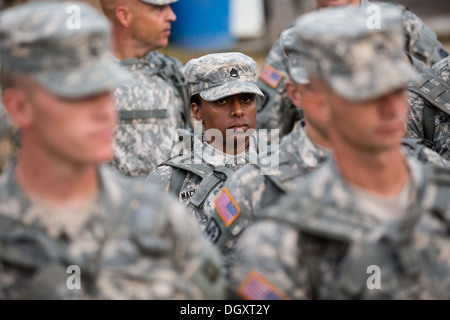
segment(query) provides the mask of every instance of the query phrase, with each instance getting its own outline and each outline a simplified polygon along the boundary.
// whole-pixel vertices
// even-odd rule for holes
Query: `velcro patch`
[[[260,79],[267,83],[267,84],[273,88],[276,88],[280,82],[283,78],[283,75],[276,70],[272,67],[270,65],[266,64],[263,69],[260,76]]]
[[[247,275],[238,288],[238,294],[242,297],[247,300],[289,300],[291,299],[256,270],[251,270]]]
[[[221,232],[220,228],[218,224],[214,218],[210,218],[210,219],[205,229],[205,233],[208,239],[209,238],[213,243],[217,243],[218,239],[220,238]]]
[[[240,215],[241,211],[240,207],[236,203],[227,189],[223,187],[223,189],[215,201],[215,206],[220,216],[225,223],[227,227],[230,226],[233,221]]]

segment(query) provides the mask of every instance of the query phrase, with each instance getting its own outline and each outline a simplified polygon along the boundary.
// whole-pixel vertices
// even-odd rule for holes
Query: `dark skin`
[[[196,120],[201,122],[205,131],[205,136],[208,142],[214,147],[226,153],[239,154],[249,147],[249,137],[256,126],[256,112],[257,108],[256,99],[256,95],[251,93],[241,93],[234,95],[228,96],[215,101],[207,101],[199,96],[196,102],[191,102],[191,109]],[[214,133],[212,137],[207,133]],[[221,137],[229,137],[227,139]]]

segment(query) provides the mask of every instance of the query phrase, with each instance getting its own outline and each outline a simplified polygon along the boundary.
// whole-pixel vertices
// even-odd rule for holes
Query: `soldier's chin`
[[[94,162],[101,163],[108,163],[114,160],[114,151],[112,148],[106,149],[105,147],[105,150],[96,150],[98,151],[94,156]]]

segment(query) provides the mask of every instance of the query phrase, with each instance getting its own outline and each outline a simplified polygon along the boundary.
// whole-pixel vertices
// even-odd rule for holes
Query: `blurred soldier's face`
[[[368,152],[374,152],[397,148],[401,143],[408,114],[408,108],[407,95],[405,89],[399,89],[374,100],[361,103],[357,103],[351,102],[339,95],[330,91],[326,93],[326,100],[329,106],[329,114],[328,121],[329,135],[331,139],[340,144],[344,144],[354,149],[362,150]]]
[[[117,113],[112,95],[108,92],[102,93],[88,98],[73,100],[58,98],[42,88],[37,88],[29,97],[33,109],[32,121],[29,128],[34,135],[40,148],[44,149],[49,155],[72,163],[87,164],[95,164],[108,161],[112,158],[113,154],[112,144],[117,117]]]
[[[169,5],[157,6],[144,3],[140,1],[134,1],[134,2],[130,9],[132,10],[133,18],[131,25],[133,35],[136,42],[149,51],[161,48],[167,46],[169,42],[169,38],[171,30],[171,23],[176,20],[176,16]]]
[[[223,98],[213,102],[209,102],[201,98],[201,106],[192,105],[192,109],[194,116],[197,120],[202,122],[204,130],[217,129],[223,138],[222,145],[218,145],[212,144],[216,147],[225,151],[227,146],[227,131],[233,134],[234,139],[228,139],[232,144],[240,143],[244,143],[246,149],[248,146],[248,136],[251,131],[246,132],[250,129],[255,129],[256,123],[256,113],[257,107],[255,94],[247,93],[242,93]],[[228,148],[232,148],[232,145],[228,145]]]
[[[361,0],[316,0],[316,3],[318,8],[322,8],[334,6],[349,5],[359,5],[361,2]]]

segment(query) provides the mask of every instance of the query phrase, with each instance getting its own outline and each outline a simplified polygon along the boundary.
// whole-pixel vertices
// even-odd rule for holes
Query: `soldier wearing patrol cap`
[[[168,191],[172,192],[187,206],[190,213],[196,216],[201,225],[205,225],[207,218],[204,213],[209,208],[214,206],[214,201],[223,186],[224,181],[231,176],[236,169],[253,160],[253,156],[257,157],[260,148],[256,133],[254,132],[256,117],[256,95],[263,95],[256,83],[257,64],[252,58],[239,52],[229,52],[208,54],[191,60],[186,64],[185,69],[193,114],[196,118],[192,151],[188,154],[177,156],[163,163],[149,175],[148,180],[161,184]]]
[[[282,50],[280,36],[275,42],[269,52],[262,66],[262,70],[258,80],[258,85],[266,95],[260,104],[257,115],[257,128],[280,129],[280,136],[282,137],[291,131],[296,124],[296,120],[302,118],[301,109],[295,107],[290,100],[285,87],[285,81],[289,78],[288,71],[287,60]],[[371,2],[367,0],[341,0],[337,1],[323,0],[316,0],[317,9],[319,10],[330,6],[353,5],[362,6],[368,9],[371,5],[375,5],[382,9],[384,6],[398,6],[403,12],[402,21],[403,25],[404,43],[404,48],[405,54],[412,64],[418,71],[422,71],[433,64],[439,61],[448,55],[446,50],[443,45],[439,42],[435,33],[416,15],[408,9],[398,4],[387,2]]]
[[[112,165],[125,175],[135,177],[145,177],[160,163],[170,157],[174,144],[178,143],[180,137],[190,137],[192,117],[190,113],[185,77],[183,71],[183,65],[179,60],[156,51],[168,45],[171,27],[171,23],[177,18],[170,6],[175,0],[100,0],[102,9],[113,25],[113,52],[115,57],[124,69],[132,73],[132,80],[116,89],[114,93],[117,108],[119,112],[120,120],[115,138],[115,156]]]
[[[270,209],[244,231],[235,244],[236,256],[232,269],[231,284],[236,297],[248,299],[448,299],[450,291],[450,267],[448,251],[450,240],[447,230],[450,211],[448,180],[450,176],[449,169],[420,163],[401,149],[402,134],[408,111],[405,85],[417,76],[403,55],[400,22],[402,11],[397,8],[387,8],[381,16],[382,29],[367,29],[368,14],[361,7],[349,6],[323,9],[303,16],[292,30],[293,43],[304,60],[311,86],[317,91],[321,101],[316,106],[321,109],[322,120],[327,126],[332,155],[291,193],[279,200],[279,205]]]
[[[96,10],[85,3],[71,2],[45,1],[30,3],[5,10],[0,14],[0,50],[2,62],[1,79],[4,105],[22,132],[21,149],[19,156],[5,171],[0,179],[0,299],[188,299],[221,298],[224,283],[221,271],[221,258],[219,253],[203,236],[196,221],[188,216],[184,207],[174,198],[159,191],[157,187],[129,180],[113,173],[101,165],[113,156],[112,142],[117,118],[112,92],[116,86],[128,80],[118,65],[110,59],[110,23]],[[70,28],[67,23],[69,6],[77,6],[81,15],[80,28]]]
[[[217,200],[211,211],[206,214],[210,218],[205,229],[207,235],[221,250],[225,254],[227,271],[232,264],[234,259],[233,246],[234,242],[244,229],[249,225],[265,210],[270,206],[278,206],[278,200],[286,193],[292,192],[301,181],[323,163],[330,152],[330,148],[327,125],[321,120],[320,95],[310,84],[296,36],[295,26],[283,32],[281,36],[281,44],[288,61],[290,79],[286,81],[286,87],[292,102],[303,110],[304,117],[292,132],[285,136],[280,144],[272,148],[270,156],[279,159],[279,166],[277,171],[264,175],[264,168],[259,163],[246,165],[241,168],[229,179],[225,183],[220,196],[225,197],[236,208],[233,221],[228,221]],[[441,157],[435,152],[414,140],[403,140],[403,150],[424,162],[431,162],[443,167],[450,167],[450,163]],[[262,158],[261,163],[266,162]]]

